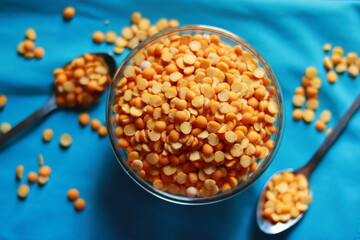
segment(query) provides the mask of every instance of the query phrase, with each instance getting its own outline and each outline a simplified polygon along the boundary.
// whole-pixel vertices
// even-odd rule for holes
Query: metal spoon
[[[268,183],[273,177],[276,174],[287,171],[292,172],[295,174],[302,174],[309,180],[311,174],[314,169],[330,147],[334,143],[350,120],[353,114],[357,111],[360,106],[360,94],[358,96],[351,106],[339,121],[335,127],[332,132],[325,140],[318,150],[308,162],[308,163],[298,170],[290,169],[281,170],[272,175],[267,182],[263,188],[258,200],[256,215],[257,223],[260,229],[264,232],[268,234],[276,234],[281,232],[289,228],[295,224],[303,217],[304,213],[299,215],[296,219],[291,219],[285,223],[278,222],[280,223],[273,224],[263,218],[262,213],[263,206],[265,201],[265,197],[266,187]],[[313,196],[309,184],[310,195]]]
[[[14,127],[4,135],[0,137],[0,146],[2,145],[8,140],[25,128],[36,121],[42,118],[51,112],[58,109],[62,108],[62,106],[57,105],[56,102],[56,95],[53,93],[47,103],[28,117]],[[116,62],[113,56],[110,55],[106,53],[92,53],[102,58],[107,65],[109,70],[109,74],[111,77],[111,79],[114,75],[116,70]],[[72,61],[68,62],[65,66],[71,62]]]

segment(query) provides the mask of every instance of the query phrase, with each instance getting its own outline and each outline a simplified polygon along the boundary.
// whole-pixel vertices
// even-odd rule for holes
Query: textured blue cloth
[[[306,67],[312,65],[318,67],[320,78],[325,79],[325,71],[322,66],[323,53],[322,45],[327,42],[342,46],[346,52],[353,51],[360,53],[360,4],[355,2],[257,1],[203,1],[130,0],[49,1],[0,0],[0,93],[8,96],[8,104],[0,112],[0,122],[8,122],[15,125],[46,102],[52,91],[52,70],[84,52],[112,51],[112,47],[106,44],[96,45],[91,40],[92,33],[97,30],[118,32],[129,23],[130,14],[134,11],[140,11],[153,22],[162,17],[178,19],[182,25],[203,24],[224,28],[240,36],[261,53],[271,66],[282,88],[285,104],[285,129],[280,149],[272,164],[260,179],[246,191],[230,199],[217,204],[202,206],[185,206],[168,203],[153,196],[142,189],[127,176],[116,161],[107,138],[101,138],[88,127],[81,128],[77,121],[79,112],[67,111],[57,111],[20,135],[0,150],[0,239],[329,239],[360,239],[360,159],[359,155],[360,137],[360,113],[356,114],[340,138],[324,158],[313,174],[311,180],[314,200],[304,218],[294,228],[275,236],[267,236],[258,229],[255,220],[255,208],[258,195],[268,177],[278,170],[291,167],[296,168],[305,164],[325,138],[325,134],[316,131],[313,124],[293,121],[291,100],[295,87],[299,86]],[[320,107],[316,114],[317,119],[322,109],[330,109],[334,115],[328,126],[332,128],[360,92],[360,77],[354,80],[343,74],[333,86],[324,81],[319,95]],[[26,173],[38,170],[37,157],[42,152],[46,164],[51,165],[53,172],[49,182],[42,188],[32,184],[28,198],[24,201],[17,200],[17,188],[25,179],[19,183],[14,178],[16,166],[23,163]],[[46,54],[43,59],[27,61],[16,54],[17,44],[24,39],[24,31],[30,27],[35,28],[38,35],[36,44],[45,48]],[[67,189],[77,187],[88,205],[84,211],[75,213],[72,203],[66,199]],[[61,150],[58,141],[60,134],[69,132],[75,140],[68,150]],[[89,111],[91,117],[105,121],[106,97],[101,104]],[[64,8],[69,5],[75,6],[77,12],[75,18],[69,22],[64,22],[61,15]],[[46,144],[42,140],[42,131],[46,128],[51,128],[55,131],[54,140]],[[126,54],[116,57],[119,65]],[[111,20],[109,25],[103,24],[106,19]]]

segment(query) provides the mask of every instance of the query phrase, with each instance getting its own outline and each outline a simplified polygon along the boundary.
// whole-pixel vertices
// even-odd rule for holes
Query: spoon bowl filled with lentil
[[[187,26],[169,29],[159,33],[146,40],[129,54],[117,71],[112,83],[107,108],[107,126],[113,149],[120,164],[132,179],[149,192],[162,199],[179,204],[205,204],[217,202],[231,197],[243,191],[257,180],[270,164],[279,146],[283,127],[283,106],[280,88],[269,66],[259,54],[248,44],[235,35],[225,30],[207,26]]]
[[[50,98],[43,106],[19,123],[13,129],[11,126],[7,127],[0,138],[0,147],[10,139],[29,126],[54,111],[63,108],[78,110],[83,110],[98,103],[102,95],[109,86],[116,69],[116,63],[114,57],[106,53],[87,53],[72,60],[60,68],[56,68],[53,72],[54,78],[54,91]],[[6,98],[2,102],[6,103]]]

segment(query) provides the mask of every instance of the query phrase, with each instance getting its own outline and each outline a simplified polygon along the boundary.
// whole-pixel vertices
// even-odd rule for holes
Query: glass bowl
[[[281,90],[270,68],[263,58],[248,44],[237,36],[225,30],[209,26],[186,26],[165,30],[145,40],[129,54],[118,69],[112,83],[107,104],[107,126],[112,147],[115,154],[120,164],[127,174],[139,185],[150,193],[164,200],[175,203],[182,204],[190,204],[192,205],[213,203],[227,199],[243,191],[254,183],[264,172],[270,164],[275,155],[280,143],[283,129],[283,106]],[[140,55],[145,56],[152,51],[156,51],[155,44],[163,43],[168,44],[179,39],[176,35],[183,36],[184,42],[181,42],[182,45],[190,44],[188,40],[190,34],[192,40],[197,40],[202,39],[209,44],[213,42],[216,43],[217,39],[221,39],[219,46],[228,45],[232,47],[239,46],[236,53],[238,62],[242,61],[246,63],[246,69],[241,70],[241,66],[236,65],[239,75],[234,74],[249,85],[246,89],[250,88],[257,89],[259,83],[264,83],[266,91],[266,97],[268,97],[270,92],[272,103],[276,103],[278,109],[272,110],[272,118],[261,124],[255,124],[256,120],[260,122],[259,117],[252,118],[251,123],[245,122],[245,109],[239,110],[240,115],[236,113],[236,119],[230,119],[234,121],[242,119],[238,121],[244,121],[245,130],[237,124],[235,129],[242,129],[246,135],[250,131],[258,131],[260,137],[265,136],[264,141],[260,143],[259,137],[254,143],[251,140],[252,146],[260,145],[254,149],[245,143],[249,144],[247,140],[241,141],[241,147],[246,147],[241,151],[249,155],[251,159],[251,165],[247,167],[247,163],[242,164],[240,160],[241,156],[237,157],[238,153],[233,152],[229,153],[225,153],[225,159],[221,162],[214,161],[214,154],[210,155],[201,152],[201,148],[199,142],[205,143],[209,138],[204,138],[200,139],[200,135],[193,134],[198,140],[197,145],[192,145],[184,142],[183,143],[180,150],[177,150],[177,144],[165,146],[164,142],[158,144],[162,146],[156,155],[165,161],[156,161],[152,162],[151,158],[147,159],[147,155],[155,151],[154,147],[148,148],[154,143],[140,145],[137,141],[149,142],[150,134],[151,130],[156,131],[149,125],[150,130],[143,131],[148,135],[141,136],[141,129],[133,129],[133,125],[125,130],[125,126],[135,119],[142,118],[137,121],[142,122],[146,121],[145,128],[147,127],[151,115],[154,116],[154,112],[144,108],[138,113],[137,111],[130,113],[128,101],[125,105],[124,98],[120,98],[120,96],[124,97],[126,88],[134,85],[128,84],[134,76],[134,70],[136,75],[141,73],[144,78],[145,74],[141,71],[150,65],[142,62]],[[175,127],[175,130],[179,131],[184,138],[188,139],[193,137],[186,138],[186,133],[188,130],[183,131],[179,128],[180,124],[171,124],[174,117],[170,117],[169,109],[163,110],[166,114],[165,115],[168,119],[167,125],[172,125],[164,130],[166,138],[161,138],[168,143],[174,144],[168,140],[171,128]],[[252,103],[256,109],[255,113],[264,112],[261,119],[270,112],[270,104],[262,105],[261,97],[258,102],[258,105],[265,106],[265,108],[256,108],[257,103],[252,99]],[[222,146],[225,152],[229,150],[230,146],[234,146],[224,140],[222,145],[216,145],[212,144],[212,149],[218,150],[217,152],[221,151],[220,147]],[[191,122],[191,116],[198,113],[190,109],[192,103],[188,102],[188,112],[186,121]],[[125,145],[118,144],[120,135],[125,133],[129,135]],[[260,75],[266,74],[263,78],[257,73],[253,72],[249,74],[248,69],[254,70],[254,64],[248,62],[258,64],[255,68],[262,68]],[[135,150],[138,152],[129,159],[127,153],[124,149],[119,147],[119,145],[127,147],[130,152]],[[200,51],[195,43],[184,52],[187,53],[190,51]],[[239,100],[243,107],[248,104],[249,97],[247,94],[246,98],[242,96],[243,100]],[[189,168],[184,167],[186,162],[188,162],[187,166],[192,165],[196,167],[190,175],[190,170],[184,171]],[[216,89],[218,79],[216,77],[211,80],[212,87]],[[141,99],[143,92],[134,89],[133,97],[137,94]],[[177,54],[176,50],[169,48],[174,57],[185,57]],[[144,92],[156,93],[154,88],[145,88]],[[225,75],[225,81],[234,81],[231,75]],[[215,169],[219,169],[221,177],[217,178],[214,174]],[[193,152],[198,150],[200,157],[200,161],[198,156],[190,157]],[[199,60],[206,62],[204,51],[197,56],[204,57]],[[193,182],[198,177],[197,183],[193,184],[189,183],[191,174]],[[270,128],[264,127],[273,125],[272,129],[276,130],[269,134]],[[178,159],[182,159],[176,162],[168,161],[169,158]],[[201,48],[206,49],[207,47],[206,43],[202,42]],[[219,57],[224,54],[221,50],[217,50],[219,55],[215,54]],[[165,153],[161,151],[167,146],[170,150]],[[157,134],[153,141],[160,141]],[[129,67],[132,63],[138,66],[134,68]],[[164,75],[160,68],[158,75]],[[169,77],[164,77],[164,81],[169,81]],[[140,168],[145,168],[145,164],[147,167],[147,172]],[[170,61],[165,58],[158,61]],[[187,78],[182,76],[191,82],[192,77]],[[222,119],[222,117],[217,116],[215,120]],[[219,136],[223,138],[225,136],[218,132]],[[196,149],[187,149],[191,145]],[[266,154],[260,157],[263,150]],[[248,134],[244,138],[251,139]],[[133,162],[135,158],[139,158],[137,162]],[[206,179],[216,179],[214,187],[214,181]],[[209,51],[206,56],[209,57],[211,51]],[[169,103],[171,109],[174,103]],[[255,116],[251,110],[251,117]],[[208,111],[199,109],[199,115],[201,111]],[[175,59],[173,64],[178,64]],[[232,100],[227,100],[230,105]],[[273,122],[268,126],[268,121]],[[199,162],[194,164],[192,160]],[[156,58],[152,58],[149,62],[154,60]],[[182,72],[180,66],[178,71]],[[255,76],[260,78],[254,80]],[[222,157],[216,159],[221,161]],[[237,100],[240,99],[240,92]],[[216,59],[212,59],[216,64]],[[229,66],[234,65],[229,62]],[[139,85],[139,89],[144,88]],[[176,96],[180,98],[180,93]],[[194,125],[194,120],[190,125]],[[137,135],[135,131],[140,131]],[[237,135],[236,139],[241,139]],[[229,58],[232,62],[236,61]],[[141,66],[140,62],[145,64]],[[170,165],[167,169],[164,167]],[[150,47],[152,50],[147,51]],[[221,152],[218,156],[223,155]],[[198,38],[201,34],[202,38]],[[213,53],[211,57],[215,57]],[[175,85],[179,83],[171,83]],[[164,65],[169,64],[164,62]],[[220,65],[215,65],[220,68]],[[149,101],[144,98],[144,101]],[[225,131],[228,131],[227,126]],[[267,153],[266,149],[270,150]],[[246,77],[242,75],[251,76]],[[192,131],[189,135],[194,133]],[[198,149],[195,147],[199,145]],[[254,153],[255,149],[258,151]],[[119,125],[121,126],[116,130]],[[186,177],[182,174],[185,173]],[[145,117],[144,115],[150,115]],[[141,139],[142,137],[147,139]],[[172,171],[175,169],[175,173]],[[276,120],[274,121],[274,116]],[[259,151],[261,152],[259,156]],[[244,166],[242,171],[242,166]],[[190,189],[187,188],[194,187]]]

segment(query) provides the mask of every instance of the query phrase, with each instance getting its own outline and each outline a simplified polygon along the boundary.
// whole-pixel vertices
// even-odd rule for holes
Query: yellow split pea
[[[128,163],[140,177],[150,181],[155,188],[175,194],[179,194],[191,197],[206,197],[235,188],[240,180],[246,180],[249,174],[258,168],[258,160],[266,158],[273,146],[271,136],[277,132],[276,121],[280,110],[277,104],[276,91],[264,68],[252,54],[238,46],[233,47],[222,43],[220,36],[196,34],[193,36],[185,34],[172,36],[162,40],[135,55],[133,61],[123,69],[123,77],[119,82],[113,108],[115,115],[114,120],[117,125],[116,134],[118,146],[124,148],[128,155]]]

